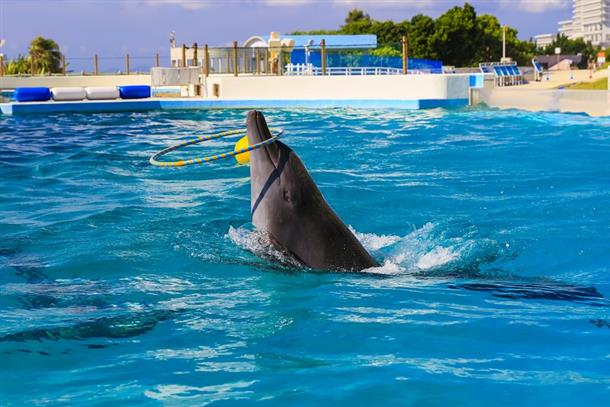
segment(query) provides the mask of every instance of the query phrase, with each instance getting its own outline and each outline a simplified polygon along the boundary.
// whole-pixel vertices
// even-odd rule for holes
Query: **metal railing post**
[[[99,75],[99,67],[98,56],[96,53],[94,56],[94,73],[96,76]]]
[[[34,59],[32,55],[30,58],[30,72],[31,76],[34,76],[35,74],[35,68]]]
[[[282,74],[283,56],[281,49],[280,50],[278,54],[277,65],[277,69],[276,74],[279,76],[283,75]]]
[[[209,76],[210,68],[209,51],[208,44],[205,44],[204,47],[205,66],[205,70],[204,72],[206,77],[208,77]]]
[[[186,67],[186,46],[184,43],[182,46],[182,67]]]
[[[242,54],[242,59],[244,66],[244,73],[248,73],[250,67],[248,65],[248,54],[246,50],[244,50],[244,52]]]
[[[192,47],[193,47],[193,66],[199,66],[198,59],[198,44],[196,43],[194,43]]]
[[[321,61],[322,75],[326,75],[326,46],[325,39],[322,39],[320,44],[321,48]]]
[[[67,71],[66,67],[65,56],[64,54],[61,54],[61,58],[62,72],[63,76],[66,76],[66,71]]]
[[[156,53],[155,57],[156,67],[159,67],[160,65],[160,58],[159,53]]]
[[[402,73],[406,75],[408,72],[408,46],[407,39],[404,35],[401,40],[402,44],[402,60],[403,68]]]
[[[234,71],[233,70],[234,76],[238,76],[238,45],[237,41],[234,41],[233,44],[233,61],[234,67],[233,65]]]
[[[0,55],[0,76],[3,76],[4,74],[4,59],[3,55]]]
[[[125,59],[126,74],[129,75],[130,75],[130,58],[129,54],[126,54]]]

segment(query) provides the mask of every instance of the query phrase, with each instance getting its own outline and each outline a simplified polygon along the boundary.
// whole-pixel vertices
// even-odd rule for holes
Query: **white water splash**
[[[459,257],[459,253],[455,253],[451,248],[442,247],[438,247],[423,255],[419,260],[416,265],[417,268],[421,270],[430,270],[448,263],[455,260]]]
[[[347,227],[350,229],[350,230],[357,238],[367,250],[376,251],[388,246],[390,246],[400,241],[402,237],[391,235],[378,235],[371,233],[363,233],[356,231],[351,225]]]
[[[226,237],[238,246],[260,257],[286,265],[296,267],[303,267],[302,264],[288,253],[278,250],[266,234],[257,230],[251,230],[243,226],[236,228],[230,226]]]
[[[368,269],[366,272],[388,275],[404,273],[434,272],[448,269],[475,265],[480,262],[481,254],[491,247],[498,246],[484,239],[479,241],[468,236],[448,238],[440,227],[431,223],[427,223],[421,227],[402,237],[393,235],[378,235],[370,233],[361,233],[350,227],[363,246],[377,258],[384,263],[380,266]]]
[[[414,230],[405,236],[389,235],[383,235],[359,232],[349,225],[349,228],[366,249],[380,262],[379,266],[370,268],[362,271],[369,273],[387,275],[446,272],[460,269],[475,268],[485,258],[488,250],[497,251],[498,245],[485,239],[477,240],[468,235],[453,237],[446,237],[447,231],[437,225],[430,223],[426,223],[420,228]],[[278,250],[264,233],[243,226],[238,228],[230,227],[226,236],[238,246],[260,257],[289,266],[304,267],[288,253]]]

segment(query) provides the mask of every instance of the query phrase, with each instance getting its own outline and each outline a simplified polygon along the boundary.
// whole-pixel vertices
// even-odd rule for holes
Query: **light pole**
[[[503,62],[506,58],[506,36],[507,26],[505,25],[503,25],[503,47],[502,60]]]

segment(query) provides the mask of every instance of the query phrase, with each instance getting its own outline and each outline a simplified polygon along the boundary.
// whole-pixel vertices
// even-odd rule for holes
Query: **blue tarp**
[[[327,54],[327,67],[385,67],[402,69],[402,57],[375,56],[367,53],[360,54],[352,51],[348,53],[331,53]],[[408,63],[408,69],[440,74],[443,69],[442,61],[413,58],[409,58]],[[302,49],[295,49],[291,54],[291,64],[305,64],[305,51]],[[309,62],[317,67],[321,67],[321,54],[319,50],[312,50],[310,54]]]

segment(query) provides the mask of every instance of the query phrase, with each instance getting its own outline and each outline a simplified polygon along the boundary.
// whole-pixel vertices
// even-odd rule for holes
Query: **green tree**
[[[358,9],[351,10],[345,19],[345,23],[339,30],[322,32],[322,29],[308,33],[313,34],[376,34],[379,47],[372,55],[389,56],[400,54],[400,42],[403,36],[407,36],[409,43],[409,56],[416,58],[439,59],[448,65],[463,66],[474,66],[481,62],[499,61],[502,55],[502,26],[497,18],[488,14],[477,16],[476,11],[468,2],[461,7],[453,7],[436,19],[420,14],[414,16],[410,21],[406,20],[401,22],[375,20],[363,11]],[[507,55],[522,64],[527,64],[535,53],[535,45],[530,41],[522,41],[517,38],[518,31],[512,28],[507,28]],[[308,34],[299,31],[298,34]]]
[[[348,25],[357,22],[362,21],[366,21],[370,22],[371,20],[370,16],[363,11],[359,9],[353,9],[349,11],[347,16],[345,20],[345,25]]]
[[[385,56],[396,57],[400,57],[402,56],[402,52],[389,45],[379,47],[371,51],[371,55],[376,56]]]
[[[410,20],[408,37],[409,43],[409,54],[415,58],[432,58],[432,53],[429,41],[435,30],[435,20],[422,14],[417,14]]]
[[[45,38],[38,36],[31,43],[29,49],[29,57],[30,61],[33,61],[34,69],[36,73],[57,73],[61,72],[61,55],[58,44],[54,40]]]
[[[474,57],[474,62],[499,61],[502,55],[503,27],[497,18],[488,14],[477,16],[476,22],[477,38]],[[520,41],[517,36],[518,34],[517,30],[507,27],[506,32],[506,40],[507,56],[511,57],[520,64],[529,64],[535,53],[534,44],[528,41]]]
[[[474,60],[479,61],[497,61],[501,58],[502,52],[502,28],[498,19],[494,16],[488,14],[484,14],[476,17],[477,43],[475,49]]]
[[[5,67],[5,73],[8,75],[13,75],[26,74],[30,73],[30,65],[26,57],[20,55],[15,59],[9,60]]]
[[[476,36],[476,13],[473,7],[466,2],[463,7],[454,7],[449,10],[438,18],[435,23],[435,30],[430,40],[432,55],[436,58],[441,59],[446,65],[465,66],[473,65],[474,59]]]

